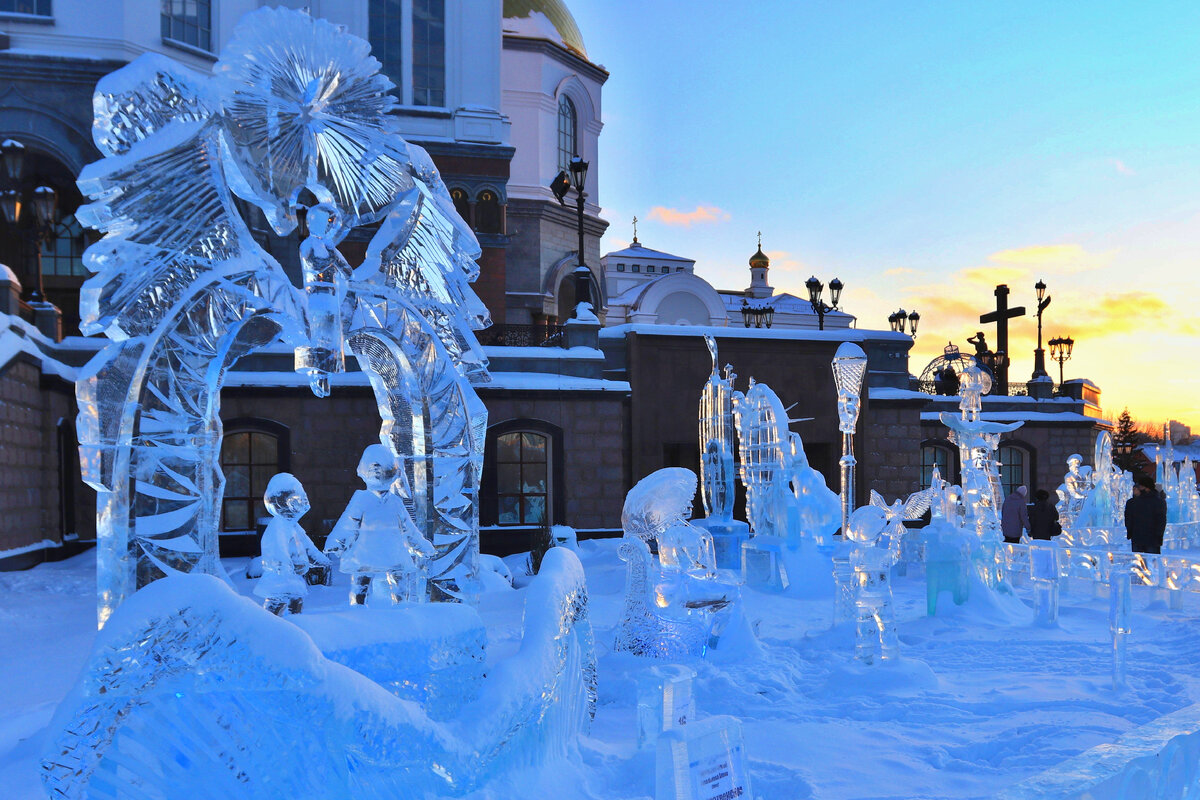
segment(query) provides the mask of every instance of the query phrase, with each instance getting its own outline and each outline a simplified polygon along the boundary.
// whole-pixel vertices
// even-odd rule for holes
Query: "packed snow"
[[[851,623],[831,628],[832,601],[763,593],[743,586],[744,613],[760,645],[746,640],[744,657],[726,652],[686,662],[698,672],[693,692],[699,718],[730,714],[742,720],[754,794],[762,798],[985,798],[1200,698],[1200,600],[1187,592],[1182,611],[1171,611],[1157,590],[1134,586],[1134,631],[1129,643],[1129,690],[1111,690],[1108,600],[1078,580],[1062,595],[1058,627],[1034,626],[1031,589],[1020,581],[1016,597],[995,595],[976,582],[968,602],[959,608],[944,594],[937,617],[925,617],[925,583],[917,566],[892,581],[901,656],[895,663],[861,664],[853,660],[854,634]],[[0,785],[13,800],[44,797],[36,769],[48,741],[50,717],[76,681],[95,637],[95,552],[0,576],[0,683],[9,689],[0,699]],[[623,598],[626,568],[617,556],[618,539],[580,542],[578,551],[586,571],[599,661],[599,695],[596,722],[571,759],[476,792],[472,797],[555,796],[558,800],[654,797],[655,748],[637,749],[637,679],[662,662],[612,650]],[[488,631],[489,664],[514,653],[520,645],[526,589],[485,592],[478,609]],[[345,614],[350,579],[339,574],[332,587],[312,586],[301,620],[317,626],[322,615]],[[238,592],[251,597],[255,580],[245,578],[245,559],[223,561]],[[521,586],[524,555],[506,559]]]

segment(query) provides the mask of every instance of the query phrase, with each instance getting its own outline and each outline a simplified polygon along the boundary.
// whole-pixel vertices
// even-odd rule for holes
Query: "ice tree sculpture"
[[[899,653],[899,644],[893,615],[890,570],[895,558],[890,543],[880,541],[892,523],[884,509],[874,505],[868,505],[855,509],[845,530],[846,537],[854,546],[850,556],[855,578],[856,640],[855,657],[867,663],[872,663],[877,648],[882,659],[887,660],[897,657]]]
[[[740,476],[746,491],[746,515],[753,534],[785,537],[787,533],[786,469],[789,458],[790,435],[788,429],[788,416],[776,394],[765,384],[759,384],[751,377],[747,393],[735,393],[734,410],[738,440]]]
[[[713,560],[711,539],[707,532],[687,522],[697,483],[695,474],[684,468],[665,468],[645,477],[628,492],[622,516],[625,535],[617,553],[627,562],[626,595],[622,616],[617,628],[615,649],[661,658],[702,657],[718,631],[718,614],[737,599],[737,587],[718,579]],[[658,544],[658,560],[654,559],[647,544],[654,539]]]
[[[416,527],[404,502],[409,493],[405,476],[392,452],[382,444],[372,444],[364,450],[357,471],[367,488],[356,491],[331,532],[325,546],[326,554],[339,554],[339,569],[352,576],[350,599],[352,605],[365,605],[373,582],[383,579],[388,586],[391,603],[423,602],[427,595],[427,560],[437,554],[433,546]]]
[[[486,310],[467,285],[478,275],[479,246],[455,208],[427,153],[399,137],[390,87],[365,41],[298,11],[263,8],[244,17],[209,78],[159,55],[145,55],[100,81],[95,94],[94,141],[104,157],[84,169],[78,185],[93,202],[79,210],[79,220],[105,234],[84,256],[94,275],[85,285],[81,298],[82,330],[111,340],[82,372],[77,387],[83,476],[98,492],[98,568],[100,621],[135,590],[167,574],[198,571],[219,575],[217,536],[223,481],[217,458],[222,438],[218,398],[225,373],[237,359],[281,337],[296,348],[296,368],[322,396],[349,351],[370,379],[382,418],[381,441],[402,459],[412,487],[417,528],[439,549],[430,571],[439,594],[468,596],[475,586],[478,554],[477,491],[487,414],[470,383],[486,379],[486,362],[472,332],[488,323]],[[261,213],[281,237],[307,225],[300,250],[304,286],[292,285],[278,261],[258,245],[243,217],[247,208]],[[363,263],[352,271],[335,248],[353,228],[378,223]]]
[[[307,590],[306,575],[313,564],[329,568],[329,561],[314,545],[299,523],[299,519],[311,508],[301,483],[290,473],[280,473],[270,478],[264,496],[265,507],[272,517],[263,534],[261,546],[263,573],[253,592],[264,599],[264,608],[276,615],[300,613]]]
[[[718,371],[718,350],[716,340],[706,333],[705,340],[712,359],[712,372],[702,391],[700,402],[699,435],[701,450],[701,487],[705,513],[707,518],[724,523],[731,523],[735,496],[733,399],[734,393],[733,382],[736,377],[730,365],[726,365],[723,377]]]

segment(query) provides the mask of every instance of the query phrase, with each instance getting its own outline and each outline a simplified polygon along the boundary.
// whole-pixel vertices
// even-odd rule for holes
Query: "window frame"
[[[454,28],[454,4],[438,0],[432,2],[441,2],[440,20],[441,24],[440,103],[428,103],[432,98],[424,96],[418,97],[417,82],[419,69],[437,69],[436,59],[417,64],[417,54],[427,43],[417,46],[418,29],[427,23],[419,21],[417,5],[431,0],[367,0],[367,39],[371,46],[373,56],[381,62],[381,73],[394,83],[393,93],[402,109],[448,111],[450,107],[450,92],[453,81],[451,63],[447,56],[450,31]],[[439,90],[433,87],[422,87],[422,90]]]
[[[959,452],[956,446],[946,439],[925,439],[920,444],[919,489],[929,488],[932,477],[932,469],[934,464],[925,464],[925,454],[926,450],[940,451],[946,455],[947,470],[941,472],[941,478],[951,484],[959,484],[961,480],[960,475]]]
[[[223,421],[222,452],[226,440],[233,436],[244,434],[257,434],[269,436],[276,440],[276,451],[275,470],[272,474],[290,471],[291,440],[289,428],[273,420],[244,417]],[[231,497],[223,491],[221,500],[219,534],[238,534],[255,531],[257,527],[254,511],[254,504],[261,501],[261,496],[256,497],[253,492],[253,473],[251,470],[249,488],[250,494]],[[225,512],[225,504],[233,500],[248,501],[251,528],[238,528],[226,527]],[[222,453],[218,452],[218,463],[224,476],[226,470],[226,464]],[[246,467],[254,468],[253,455]]]
[[[214,23],[215,0],[163,0],[160,4],[160,34],[163,42],[210,58],[214,56],[217,50],[216,45]],[[185,10],[188,4],[193,4],[197,10],[196,23],[189,23],[183,13],[174,11],[172,7],[178,4]],[[196,41],[189,41],[187,37],[187,28],[190,24],[194,28]],[[176,35],[176,22],[180,26],[178,31],[181,35]],[[206,14],[206,18],[201,18],[201,8]],[[202,42],[207,33],[207,45]]]
[[[1036,473],[1033,468],[1034,456],[1034,450],[1026,442],[1015,440],[1001,440],[996,452],[996,457],[999,463],[999,476],[1002,495],[1002,499],[1008,497],[1015,490],[1016,486],[1023,485],[1027,486],[1029,491],[1028,497],[1033,498],[1035,490],[1033,477]],[[1005,461],[1003,454],[1005,450],[1010,450],[1021,454],[1021,474],[1019,482],[1014,483],[1010,479],[1010,474],[1009,470],[1013,465]]]
[[[568,94],[564,93],[559,95],[557,113],[558,169],[564,171],[569,170],[570,161],[574,157],[580,155],[579,148],[579,120],[578,107]]]
[[[529,418],[516,418],[499,423],[489,428],[486,435],[484,465],[480,485],[480,526],[507,531],[532,530],[561,523],[565,507],[564,491],[564,463],[563,433],[561,428],[544,420]],[[498,444],[500,437],[515,433],[530,433],[545,437],[547,441],[547,456],[546,515],[544,524],[522,522],[517,524],[499,522],[498,459]]]

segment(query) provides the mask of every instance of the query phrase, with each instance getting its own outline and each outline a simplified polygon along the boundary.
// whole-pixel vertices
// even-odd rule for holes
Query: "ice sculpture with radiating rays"
[[[79,220],[105,234],[84,255],[93,273],[81,293],[82,330],[111,340],[83,371],[77,385],[83,478],[98,491],[98,575],[100,623],[132,592],[163,575],[192,571],[219,575],[217,533],[224,481],[217,461],[222,435],[218,397],[225,372],[239,358],[281,337],[296,349],[296,366],[321,396],[349,351],[370,379],[382,418],[381,441],[400,458],[413,493],[414,523],[439,551],[430,568],[436,596],[469,597],[477,585],[478,529],[476,501],[487,415],[471,384],[487,379],[486,362],[472,332],[489,324],[486,310],[467,284],[478,276],[478,244],[455,208],[428,154],[399,137],[390,86],[365,42],[328,23],[288,9],[260,9],[244,17],[208,78],[159,55],[147,54],[101,80],[95,92],[94,139],[104,158],[84,169],[78,185],[93,202],[79,209]],[[241,212],[251,206],[260,209],[277,233],[285,236],[305,221],[309,230],[301,245],[304,286],[293,286],[276,260],[255,242]],[[335,249],[352,228],[377,223],[363,263],[352,271]]]

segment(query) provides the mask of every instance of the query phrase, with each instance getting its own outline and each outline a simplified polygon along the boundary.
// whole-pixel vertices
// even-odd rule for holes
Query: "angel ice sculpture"
[[[239,358],[281,338],[295,347],[297,367],[321,396],[350,352],[368,376],[379,406],[382,442],[409,465],[416,525],[439,551],[430,568],[437,596],[469,597],[477,585],[478,529],[475,508],[487,413],[470,384],[487,379],[486,362],[472,332],[489,324],[486,310],[467,285],[478,276],[479,244],[459,216],[427,153],[399,137],[391,87],[363,40],[298,11],[263,8],[245,16],[208,77],[149,53],[101,80],[96,89],[94,139],[104,158],[84,169],[78,185],[94,201],[77,212],[81,221],[105,234],[85,252],[85,264],[96,274],[86,282],[81,299],[82,330],[111,340],[82,372],[77,387],[83,476],[98,492],[98,570],[100,622],[133,591],[169,573],[202,572],[219,575],[217,532],[224,480],[217,460],[222,434],[218,403],[224,374]],[[278,262],[255,242],[236,201],[258,209],[281,237],[308,223],[301,251],[304,288],[292,285]],[[335,249],[352,229],[377,222],[364,262],[352,271]]]
[[[393,453],[382,444],[373,444],[364,449],[357,472],[367,489],[356,491],[333,529],[325,547],[326,554],[340,553],[340,571],[353,575],[350,596],[351,605],[365,605],[373,581],[383,578],[388,584],[392,603],[425,601],[426,595],[425,562],[436,554],[436,550],[415,526],[405,505],[406,479]]]

